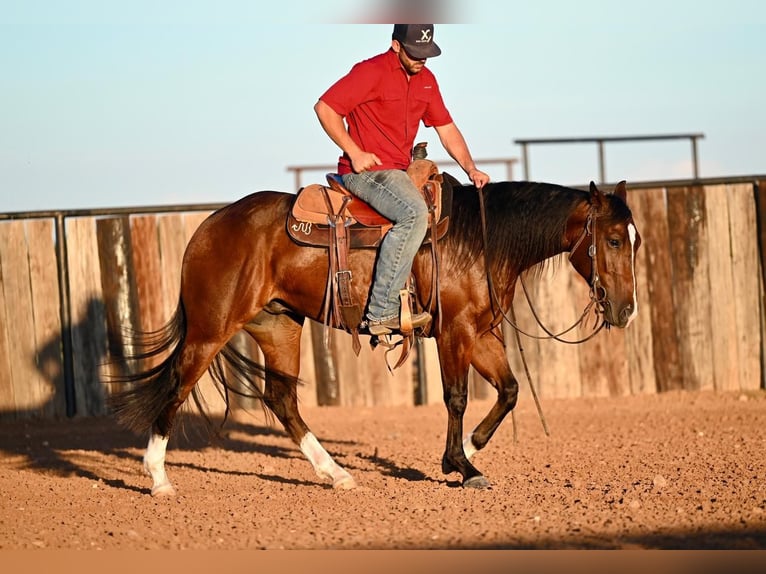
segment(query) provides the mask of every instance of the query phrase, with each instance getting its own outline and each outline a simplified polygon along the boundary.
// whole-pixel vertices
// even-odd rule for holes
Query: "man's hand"
[[[478,190],[480,189],[490,181],[490,177],[485,173],[478,169],[474,168],[468,173],[468,177]]]
[[[359,153],[350,157],[353,171],[356,173],[361,173],[377,165],[383,164],[376,154],[368,152],[360,151]]]

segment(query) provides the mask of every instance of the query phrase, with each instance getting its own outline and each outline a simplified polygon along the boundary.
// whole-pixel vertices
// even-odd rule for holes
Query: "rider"
[[[477,168],[462,134],[444,104],[435,76],[425,65],[426,59],[442,53],[433,40],[434,24],[395,24],[390,49],[383,53],[358,63],[323,94],[314,107],[321,126],[343,153],[339,159],[338,170],[347,189],[394,223],[381,244],[367,314],[368,331],[374,335],[384,335],[400,329],[400,306],[399,291],[404,287],[414,259],[427,231],[428,211],[424,199],[405,171],[411,161],[411,150],[421,121],[428,127],[434,127],[444,148],[464,171],[478,189],[489,181],[489,176]],[[432,319],[429,313],[423,312],[412,316],[413,328],[423,327]]]

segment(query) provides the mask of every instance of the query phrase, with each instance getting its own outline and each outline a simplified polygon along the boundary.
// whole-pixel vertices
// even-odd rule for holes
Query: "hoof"
[[[481,475],[477,475],[465,480],[463,483],[463,488],[471,488],[479,490],[485,490],[490,488],[491,484],[485,477]]]
[[[333,486],[334,489],[343,490],[350,490],[357,487],[355,480],[351,476],[347,476],[334,481]]]
[[[151,493],[152,497],[172,497],[176,496],[176,491],[171,483],[165,483],[152,488]]]

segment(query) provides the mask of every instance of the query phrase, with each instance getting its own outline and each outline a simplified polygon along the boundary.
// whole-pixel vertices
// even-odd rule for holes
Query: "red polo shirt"
[[[406,169],[411,160],[411,152],[421,120],[426,127],[439,126],[451,123],[452,119],[444,104],[435,76],[425,67],[407,81],[407,75],[394,51],[390,49],[384,53],[354,65],[348,74],[331,86],[320,98],[336,112],[345,118],[350,136],[364,151],[375,153],[383,164],[370,169],[376,170],[389,169]],[[344,153],[339,159],[338,172],[344,174],[352,171],[350,160]]]

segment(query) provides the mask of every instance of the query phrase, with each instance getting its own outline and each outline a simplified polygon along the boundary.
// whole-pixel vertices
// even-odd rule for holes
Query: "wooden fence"
[[[643,240],[638,260],[639,316],[627,330],[603,331],[590,341],[576,346],[521,336],[524,355],[540,397],[602,396],[660,392],[673,389],[731,391],[755,390],[764,387],[764,305],[763,270],[765,177],[631,185],[628,200]],[[157,329],[169,318],[177,302],[181,259],[189,237],[214,206],[190,206],[187,210],[40,213],[0,217],[0,419],[105,415],[110,349],[126,344],[120,335],[125,324],[145,330]],[[300,401],[308,405],[405,405],[441,402],[442,395],[437,353],[433,339],[420,340],[410,362],[391,374],[386,367],[383,349],[372,350],[364,343],[360,357],[354,356],[347,333],[332,332],[329,352],[324,351],[322,326],[309,321],[303,335]],[[535,306],[549,328],[556,331],[573,323],[587,303],[587,286],[564,261],[541,278],[527,283]],[[529,393],[514,332],[506,328],[507,352],[521,383],[523,395]],[[537,328],[521,291],[514,306],[520,323],[529,331]],[[213,411],[222,410],[222,402],[207,376],[200,385]],[[494,391],[473,372],[470,391],[474,397],[488,398]],[[239,336],[238,345],[258,359],[258,351],[246,336]],[[589,333],[583,328],[573,338]]]

